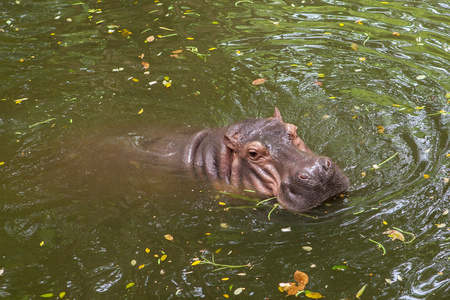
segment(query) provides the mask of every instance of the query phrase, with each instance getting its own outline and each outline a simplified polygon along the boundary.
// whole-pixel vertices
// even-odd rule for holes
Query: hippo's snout
[[[334,162],[328,157],[321,156],[312,158],[313,161],[307,165],[295,166],[292,171],[291,175],[287,175],[282,182],[277,197],[282,206],[287,209],[298,212],[306,211],[318,205],[327,199],[343,192],[349,188],[349,181],[342,173]]]

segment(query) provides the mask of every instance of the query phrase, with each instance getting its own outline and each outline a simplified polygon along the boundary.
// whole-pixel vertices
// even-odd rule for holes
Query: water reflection
[[[66,1],[29,2],[19,1],[0,4],[5,22],[0,27],[2,63],[0,89],[0,175],[0,271],[0,296],[12,298],[35,298],[42,294],[66,292],[68,298],[221,298],[225,293],[232,298],[237,287],[246,287],[241,297],[285,297],[277,291],[278,282],[290,282],[295,269],[306,271],[312,280],[306,288],[334,299],[354,297],[362,285],[367,284],[363,297],[382,299],[443,299],[450,291],[448,276],[448,247],[449,151],[449,78],[449,4],[443,1],[392,2],[368,1],[221,1],[141,2],[130,1],[70,3]],[[140,170],[120,148],[102,147],[100,141],[157,126],[169,131],[187,127],[198,128],[221,126],[249,117],[269,117],[275,105],[281,110],[286,121],[300,126],[298,133],[315,152],[332,157],[351,179],[352,187],[348,197],[329,202],[304,216],[276,210],[269,221],[267,216],[271,208],[239,209],[249,203],[216,192],[209,186],[188,179],[183,172]],[[213,258],[220,263],[237,265],[251,263],[251,269],[214,271],[207,265],[191,266],[194,258]],[[391,240],[381,233],[395,227],[417,236],[410,245]],[[259,77],[269,79],[262,86],[251,86],[251,82]],[[349,269],[339,272],[332,269],[334,265],[347,264]],[[173,83],[169,89],[161,83],[167,75]],[[149,62],[149,74],[141,69],[141,61]],[[385,256],[369,238],[385,246]],[[163,238],[168,233],[175,237],[172,243]],[[171,57],[174,50],[183,50],[178,57]],[[222,202],[234,208],[224,212]],[[371,169],[396,154],[378,169]],[[153,34],[156,41],[145,42]],[[124,288],[132,281],[135,287]],[[133,33],[122,34],[124,28]]]

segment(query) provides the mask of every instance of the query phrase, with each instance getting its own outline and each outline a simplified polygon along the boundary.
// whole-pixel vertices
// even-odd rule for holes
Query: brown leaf
[[[383,126],[377,126],[377,132],[383,134],[385,129]]]
[[[172,54],[171,53],[170,57],[176,58],[180,56],[177,54]]]
[[[152,36],[147,37],[146,41],[148,42],[152,42],[156,39],[155,38],[152,34]]]
[[[303,272],[297,270],[294,274],[294,279],[299,285],[303,285],[303,288],[309,282],[309,278],[307,274]]]
[[[173,51],[172,52],[172,53],[177,54],[183,52],[183,50],[181,49]]]
[[[296,294],[304,289],[304,286],[303,288],[299,286],[292,285],[288,287],[286,287],[288,288],[284,290],[286,291],[288,296],[291,295],[296,295]]]
[[[322,82],[318,81],[316,81],[313,83],[319,86],[322,86]]]
[[[384,232],[383,233],[383,234],[387,234],[392,240],[398,239],[403,242],[405,241],[405,239],[402,233],[396,230],[389,230]]]
[[[264,83],[264,82],[268,80],[264,78],[260,78],[255,80],[252,82],[252,85],[260,85]]]
[[[149,67],[150,66],[148,62],[141,62],[141,64],[144,70],[147,70]]]

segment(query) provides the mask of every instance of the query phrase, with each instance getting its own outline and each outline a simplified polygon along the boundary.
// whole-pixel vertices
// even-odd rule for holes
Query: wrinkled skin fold
[[[275,108],[274,117],[265,119],[250,119],[214,130],[205,130],[196,133],[180,143],[173,145],[168,156],[168,160],[175,164],[181,163],[201,174],[205,174],[212,182],[235,187],[241,187],[254,190],[263,195],[270,196],[275,196],[283,208],[296,212],[301,212],[311,209],[331,197],[348,190],[349,182],[347,178],[330,158],[314,154],[296,134],[297,126],[283,122],[279,110]]]

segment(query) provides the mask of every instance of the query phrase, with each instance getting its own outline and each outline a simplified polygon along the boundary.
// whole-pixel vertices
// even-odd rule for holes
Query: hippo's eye
[[[249,149],[248,152],[250,158],[252,159],[256,159],[260,156],[259,155],[258,151],[257,151],[253,149]]]

